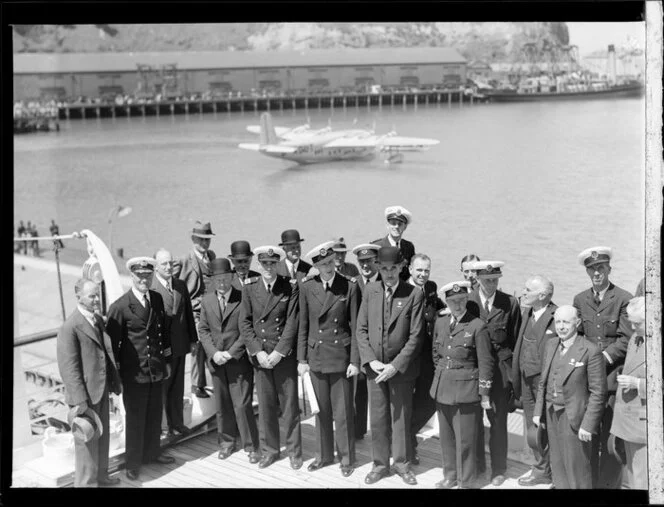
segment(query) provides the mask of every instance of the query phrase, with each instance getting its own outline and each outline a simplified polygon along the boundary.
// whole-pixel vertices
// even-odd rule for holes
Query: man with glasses
[[[415,248],[413,243],[403,238],[403,234],[412,221],[412,215],[407,209],[400,206],[390,206],[385,209],[386,227],[388,231],[387,236],[373,241],[372,243],[376,244],[382,247],[392,246],[398,248],[401,252],[404,262],[399,276],[405,282],[410,276],[408,266],[412,257],[415,253]]]

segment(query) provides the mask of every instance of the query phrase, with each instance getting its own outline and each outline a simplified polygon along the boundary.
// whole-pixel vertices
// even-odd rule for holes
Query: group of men
[[[192,251],[178,262],[163,248],[153,258],[137,257],[126,262],[134,286],[109,307],[105,327],[99,317],[98,286],[84,279],[77,286],[78,307],[59,333],[58,361],[72,410],[81,417],[90,408],[103,411],[109,392],[119,392],[118,371],[127,415],[126,456],[127,477],[137,480],[142,462],[170,463],[174,458],[159,453],[159,433],[164,408],[170,433],[189,434],[181,416],[186,353],[192,352],[192,390],[196,396],[207,396],[205,368],[210,372],[217,411],[219,460],[243,449],[251,463],[265,469],[281,457],[279,419],[283,418],[290,467],[296,470],[303,466],[297,375],[310,379],[319,409],[316,415],[317,450],[307,470],[314,472],[339,460],[341,475],[348,478],[355,468],[355,441],[365,437],[369,417],[373,466],[364,483],[374,484],[393,471],[408,485],[418,484],[412,467],[419,463],[417,434],[435,413],[439,421],[444,476],[436,488],[475,488],[485,469],[484,411],[490,423],[489,440],[492,485],[504,483],[507,464],[507,415],[522,404],[530,434],[548,428],[548,453],[536,437],[532,445],[537,461],[529,476],[518,480],[524,486],[552,483],[557,487],[619,487],[620,467],[607,447],[618,374],[632,332],[625,311],[631,295],[609,282],[611,249],[597,246],[579,255],[594,287],[576,296],[573,306],[556,307],[552,302],[553,284],[543,275],[527,279],[521,301],[497,289],[504,263],[467,256],[461,261],[462,280],[448,283],[440,289],[430,279],[431,259],[403,237],[413,215],[400,205],[385,209],[387,236],[352,248],[360,269],[344,260],[348,251],[343,238],[319,244],[302,257],[300,233],[293,229],[282,232],[280,244],[252,248],[247,241],[233,241],[228,258],[218,258],[210,248],[211,224],[197,222],[192,232]],[[78,443],[76,485],[107,484],[107,441]],[[100,374],[92,375],[88,360],[104,363]],[[258,424],[251,408],[255,383],[258,404]],[[97,348],[74,345],[89,338]],[[255,256],[258,272],[249,269]]]

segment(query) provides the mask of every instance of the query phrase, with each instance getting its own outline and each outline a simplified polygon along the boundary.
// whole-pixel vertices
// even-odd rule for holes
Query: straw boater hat
[[[200,221],[196,221],[194,227],[192,231],[192,235],[195,236],[206,239],[207,238],[211,238],[215,236],[211,229],[211,224],[208,222],[203,223]]]
[[[74,406],[67,414],[67,421],[71,428],[72,434],[76,440],[86,443],[94,439],[97,439],[101,437],[103,433],[103,427],[102,422],[97,413],[92,408],[88,407],[84,413],[80,415],[75,415],[76,409]]]

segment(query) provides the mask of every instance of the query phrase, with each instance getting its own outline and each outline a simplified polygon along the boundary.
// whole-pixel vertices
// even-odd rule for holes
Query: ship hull
[[[568,92],[530,93],[504,92],[500,91],[487,93],[490,101],[495,102],[526,102],[545,101],[568,100],[578,100],[601,99],[616,98],[639,97],[643,95],[643,85],[638,83],[634,84],[616,86],[609,89],[601,90]]]

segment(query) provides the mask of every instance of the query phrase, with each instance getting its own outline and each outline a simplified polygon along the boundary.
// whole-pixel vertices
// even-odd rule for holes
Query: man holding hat
[[[334,441],[338,450],[342,475],[347,478],[354,471],[355,449],[353,414],[353,386],[352,379],[359,371],[359,354],[355,337],[357,313],[360,303],[360,295],[356,282],[335,271],[334,240],[318,245],[307,254],[320,274],[304,278],[300,288],[300,319],[297,354],[299,375],[309,372],[320,411],[316,415],[317,442],[318,446],[316,458],[308,467],[308,471],[314,471],[334,463]]]
[[[254,371],[245,352],[245,345],[240,338],[239,319],[242,291],[233,285],[237,279],[228,259],[218,258],[211,261],[211,291],[204,295],[201,304],[201,318],[198,326],[200,339],[207,356],[206,364],[212,376],[217,413],[217,430],[220,447],[218,459],[227,459],[236,449],[237,442],[248,455],[250,464],[258,463],[260,459],[258,431],[253,411],[252,400],[254,384]]]
[[[305,239],[301,239],[298,230],[284,230],[281,235],[281,242],[279,245],[285,253],[285,258],[278,263],[277,274],[291,279],[295,279],[299,282],[308,274],[312,267],[309,263],[301,259],[301,243]]]
[[[504,262],[498,261],[475,261],[469,268],[475,270],[479,288],[469,293],[468,310],[483,320],[486,324],[492,344],[494,359],[493,381],[491,391],[491,409],[486,412],[491,425],[489,442],[492,472],[492,485],[499,486],[504,482],[507,465],[508,432],[507,427],[507,418],[509,411],[509,401],[512,390],[511,376],[513,351],[521,322],[521,311],[517,299],[497,289]],[[480,466],[484,461],[484,431],[482,422],[479,434],[479,441],[477,458]]]
[[[163,406],[162,393],[162,383],[171,374],[170,365],[172,354],[170,340],[170,331],[167,325],[163,299],[159,293],[150,289],[156,260],[148,257],[135,257],[128,260],[126,266],[131,275],[132,288],[111,304],[108,313],[107,328],[119,366],[123,387],[123,400],[126,411],[126,443],[125,460],[127,477],[132,480],[138,479],[140,467],[143,463],[154,462],[166,465],[175,461],[172,457],[160,454],[160,432]]]
[[[490,394],[494,369],[494,359],[491,349],[491,343],[485,323],[467,310],[468,295],[472,284],[466,280],[446,284],[440,291],[451,312],[437,319],[434,330],[432,357],[435,367],[434,377],[430,389],[430,396],[435,400],[438,417],[442,452],[443,480],[436,484],[437,489],[470,488],[475,487],[476,475],[476,455],[478,419],[483,418],[482,409],[490,409]]]
[[[233,286],[237,289],[241,291],[244,284],[247,279],[260,277],[259,273],[250,269],[251,263],[253,256],[249,242],[242,240],[231,242],[231,252],[228,256],[233,265]]]
[[[412,221],[412,215],[407,209],[400,206],[390,206],[385,209],[386,227],[388,231],[387,236],[373,241],[373,243],[383,247],[391,246],[396,247],[401,251],[404,262],[402,269],[400,273],[400,278],[405,281],[409,279],[410,275],[408,268],[411,259],[415,252],[415,248],[412,242],[402,238],[403,234]]]
[[[365,287],[370,283],[380,281],[380,275],[376,261],[378,251],[381,247],[371,243],[357,245],[352,251],[357,257],[358,264],[360,267],[360,275],[356,277],[361,298]],[[365,372],[361,371],[354,377],[355,439],[363,439],[367,429],[368,403],[368,395],[367,380]]]
[[[578,257],[579,263],[584,266],[593,286],[576,295],[573,304],[580,313],[582,322],[581,332],[591,341],[600,347],[605,362],[608,386],[608,394],[607,405],[601,422],[599,439],[593,440],[593,486],[600,489],[620,489],[622,469],[619,462],[608,452],[607,447],[617,388],[617,376],[624,361],[630,336],[632,332],[626,309],[632,297],[630,293],[614,285],[609,279],[611,271],[612,248],[604,246],[595,246],[582,251]]]
[[[62,325],[57,338],[57,358],[59,370],[65,389],[65,402],[72,407],[70,413],[72,418],[79,416],[91,416],[95,421],[94,429],[101,436],[84,441],[75,437],[75,466],[74,487],[94,487],[98,485],[112,485],[120,483],[119,478],[108,478],[109,440],[109,392],[121,394],[121,383],[116,366],[116,362],[109,336],[104,331],[104,322],[99,314],[100,308],[99,286],[91,280],[79,279],[75,285],[75,294],[78,302],[77,307]]]
[[[406,484],[413,485],[418,483],[410,468],[409,458],[412,454],[411,427],[413,387],[419,371],[419,355],[423,336],[423,292],[400,280],[399,275],[406,263],[398,247],[388,246],[378,250],[378,260],[382,281],[371,283],[365,288],[358,317],[357,334],[360,362],[366,373],[369,387],[373,466],[372,471],[365,477],[365,483],[372,484],[389,474],[391,450],[394,469]]]
[[[358,267],[345,261],[347,253],[347,249],[344,238],[342,236],[334,243],[333,250],[335,254],[335,258],[334,262],[336,271],[347,277],[359,277],[359,272]]]
[[[215,236],[209,222],[196,221],[192,233],[191,239],[193,244],[192,249],[184,259],[178,272],[176,267],[176,275],[186,283],[191,301],[194,319],[197,326],[200,319],[200,302],[210,283],[210,262],[217,256],[210,248],[211,239]],[[191,377],[191,390],[198,398],[208,398],[209,396],[206,391],[205,354],[199,341],[197,341],[192,352]]]
[[[299,293],[297,280],[277,274],[278,264],[287,255],[281,248],[269,245],[256,248],[255,253],[260,266],[261,279],[247,281],[243,288],[239,325],[242,339],[254,367],[259,407],[259,429],[262,458],[258,468],[268,467],[280,457],[279,408],[283,416],[286,429],[286,445],[291,467],[296,470],[302,467],[302,451],[299,402],[298,398],[296,349],[299,313]]]

